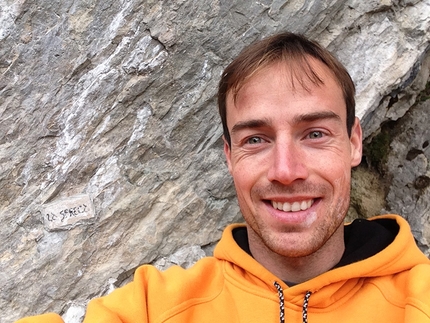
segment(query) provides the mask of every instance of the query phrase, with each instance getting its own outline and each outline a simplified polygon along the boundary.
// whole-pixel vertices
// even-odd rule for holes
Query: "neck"
[[[299,283],[309,280],[333,268],[340,260],[345,249],[343,234],[343,225],[341,225],[335,233],[319,248],[315,251],[307,255],[299,257],[291,257],[277,253],[271,250],[261,241],[255,241],[261,238],[255,236],[254,232],[248,228],[248,235],[250,250],[254,258],[267,269],[275,275],[284,281]]]

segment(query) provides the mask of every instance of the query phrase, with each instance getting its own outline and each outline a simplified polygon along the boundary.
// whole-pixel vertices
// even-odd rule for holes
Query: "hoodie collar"
[[[386,215],[364,220],[357,220],[345,226],[345,234],[346,249],[341,261],[331,270],[306,282],[297,285],[292,288],[300,287],[313,292],[327,285],[337,283],[343,285],[345,281],[353,278],[358,279],[364,277],[373,277],[392,274],[408,269],[419,263],[428,263],[429,261],[416,245],[407,221],[398,215]],[[273,281],[281,281],[251,257],[249,249],[245,224],[234,224],[227,227],[220,242],[215,249],[214,257],[228,261],[233,264],[242,271],[243,275],[251,275],[250,281],[262,280],[257,285],[265,284],[273,287]],[[360,266],[354,265],[360,261]],[[348,270],[343,269],[348,266]]]

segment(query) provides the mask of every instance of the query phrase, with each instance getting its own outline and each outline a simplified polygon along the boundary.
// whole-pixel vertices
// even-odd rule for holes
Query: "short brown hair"
[[[226,68],[223,73],[219,83],[218,96],[218,105],[223,127],[224,136],[228,144],[231,145],[231,140],[227,124],[227,118],[226,101],[228,94],[232,91],[234,98],[247,80],[264,67],[276,62],[284,62],[292,68],[292,72],[301,85],[306,89],[305,82],[298,75],[299,71],[315,84],[321,84],[322,80],[320,78],[312,68],[308,60],[309,57],[315,58],[325,64],[332,72],[335,78],[342,90],[346,105],[347,113],[347,125],[348,134],[351,135],[351,131],[355,118],[355,86],[349,74],[345,68],[331,53],[316,42],[308,39],[301,35],[288,32],[284,32],[279,34],[271,36],[256,42],[245,48]]]

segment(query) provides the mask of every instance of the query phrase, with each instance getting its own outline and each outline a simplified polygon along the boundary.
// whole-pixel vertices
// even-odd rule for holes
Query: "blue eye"
[[[251,137],[247,139],[246,142],[246,143],[251,144],[258,144],[262,143],[262,139],[259,137]]]
[[[309,133],[308,137],[311,139],[316,139],[321,138],[323,137],[323,133],[320,131],[313,131]]]

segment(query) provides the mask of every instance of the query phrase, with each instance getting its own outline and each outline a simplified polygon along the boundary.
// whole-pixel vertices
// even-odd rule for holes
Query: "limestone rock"
[[[416,105],[408,111],[407,115],[403,118],[399,127],[399,132],[394,135],[391,144],[392,150],[388,156],[388,173],[391,179],[391,183],[387,198],[387,207],[390,212],[401,214],[407,219],[410,225],[419,246],[430,256],[430,151],[429,147],[430,141],[430,100],[427,100]]]
[[[0,216],[2,225],[0,232],[0,322],[9,323],[22,316],[50,311],[64,314],[71,322],[80,320],[80,310],[90,298],[103,294],[127,281],[138,265],[157,261],[190,247],[214,245],[226,224],[241,220],[235,197],[235,192],[222,155],[221,125],[217,113],[215,93],[221,71],[243,47],[260,37],[282,30],[300,32],[319,40],[337,55],[349,69],[357,84],[358,113],[363,120],[366,136],[374,135],[384,121],[402,119],[428,81],[416,82],[429,45],[429,0],[403,1],[314,0],[296,1],[263,0],[253,2],[208,0],[152,1],[21,1],[3,0],[0,10]],[[410,200],[421,203],[420,211],[405,214],[411,222],[422,223],[429,217],[423,201],[415,199]],[[409,162],[420,162],[418,177],[426,175],[423,156],[428,156],[422,142],[415,141],[413,147],[424,152]],[[407,194],[414,194],[427,180],[423,176]],[[417,238],[426,246],[425,233],[417,232]]]
[[[350,207],[345,222],[351,222],[357,218],[368,218],[382,213],[380,212],[386,208],[386,200],[387,190],[379,173],[378,173],[361,165],[354,169],[352,174],[351,193]]]

